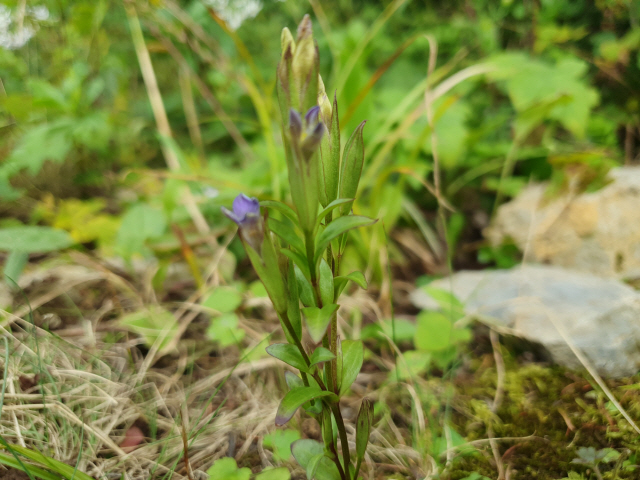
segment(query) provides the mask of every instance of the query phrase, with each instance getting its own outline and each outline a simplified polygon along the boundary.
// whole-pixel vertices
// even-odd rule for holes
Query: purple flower
[[[234,199],[232,212],[224,207],[220,207],[223,213],[238,225],[241,239],[259,253],[262,251],[262,243],[264,236],[264,230],[263,221],[260,215],[260,208],[259,201],[255,198],[249,197],[241,193]]]
[[[260,217],[260,210],[259,201],[255,198],[249,197],[242,193],[233,200],[233,210],[231,211],[224,207],[221,208],[222,212],[229,218],[235,222],[240,227],[241,227],[249,223],[253,223],[256,217]]]

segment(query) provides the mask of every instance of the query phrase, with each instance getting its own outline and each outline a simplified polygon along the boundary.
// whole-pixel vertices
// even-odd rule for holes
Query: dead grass
[[[9,443],[29,447],[77,468],[97,479],[188,479],[181,434],[183,427],[187,433],[189,459],[193,479],[208,480],[207,469],[220,457],[229,456],[256,472],[273,465],[290,467],[294,479],[305,476],[293,460],[281,463],[263,443],[264,436],[274,431],[274,414],[285,388],[282,365],[256,348],[251,361],[241,361],[243,353],[235,347],[220,350],[199,335],[209,320],[198,308],[198,297],[187,283],[183,301],[166,303],[182,323],[184,336],[166,353],[122,329],[116,319],[124,312],[135,311],[154,300],[147,283],[152,276],[143,272],[137,278],[103,266],[86,257],[49,262],[22,278],[27,302],[16,296],[13,312],[0,312],[0,327],[6,343],[0,341],[0,371],[7,370],[0,423],[0,434]],[[569,470],[586,471],[571,463],[578,445],[617,449],[630,462],[640,450],[633,428],[608,400],[606,393],[583,376],[524,362],[506,346],[501,347],[505,365],[496,371],[496,340],[480,330],[471,353],[466,353],[454,374],[417,377],[398,383],[387,374],[394,368],[396,354],[403,349],[389,340],[368,346],[365,368],[342,404],[350,443],[355,439],[354,421],[364,395],[377,402],[376,424],[362,473],[367,480],[393,478],[463,478],[471,472],[507,479],[528,478],[541,462],[553,474],[536,478],[562,478]],[[343,300],[339,327],[343,338],[359,335],[362,325],[385,318],[383,310],[370,293],[359,291]],[[278,340],[278,323],[263,301],[254,299],[245,304],[242,326],[248,331],[243,347],[255,347],[267,336]],[[640,415],[635,379],[607,384],[633,419]],[[303,437],[318,438],[312,420],[298,413],[287,427],[299,431]],[[133,426],[142,429],[145,439],[133,452],[120,446]],[[603,468],[605,478],[634,478],[633,470],[622,471],[613,476],[613,469]]]

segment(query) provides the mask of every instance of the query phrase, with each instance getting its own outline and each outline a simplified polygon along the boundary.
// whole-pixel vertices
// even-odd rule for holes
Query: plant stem
[[[347,479],[350,480],[349,467],[351,463],[350,457],[349,446],[345,427],[344,423],[339,406],[339,402],[331,403],[331,408],[335,418],[337,427],[341,442],[344,463],[344,467],[346,472]]]
[[[357,480],[359,471],[361,467],[362,459],[360,458],[358,458],[356,462],[356,464],[354,476],[354,480]]]
[[[310,360],[307,353],[302,344],[300,340],[297,336],[289,319],[286,311],[284,312],[280,312],[280,315],[290,335],[293,339],[302,356],[305,363],[308,367],[310,364]]]

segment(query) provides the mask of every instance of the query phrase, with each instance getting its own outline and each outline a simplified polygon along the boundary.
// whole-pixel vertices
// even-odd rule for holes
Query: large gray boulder
[[[513,200],[501,206],[491,226],[484,231],[485,237],[495,245],[512,240],[525,255],[525,260],[534,263],[547,263],[606,276],[629,278],[640,278],[640,167],[629,166],[612,169],[609,173],[610,183],[596,192],[573,195],[567,194],[558,198],[549,198],[546,194],[547,184],[533,184],[527,187]]]
[[[551,266],[525,266],[509,270],[461,271],[447,278],[432,282],[429,287],[450,291],[463,302],[467,313],[506,332],[543,346],[556,363],[572,368],[581,368],[582,364],[571,349],[570,344],[582,352],[602,376],[613,378],[634,375],[640,370],[640,294],[626,284],[611,278],[604,278]],[[423,288],[412,292],[411,299],[416,306],[425,309],[437,309],[437,304]]]

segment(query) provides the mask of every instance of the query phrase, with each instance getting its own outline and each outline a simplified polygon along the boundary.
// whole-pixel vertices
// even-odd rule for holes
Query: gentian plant
[[[251,262],[267,291],[280,320],[287,342],[270,345],[266,352],[297,370],[299,375],[287,370],[285,376],[289,390],[280,403],[275,420],[277,426],[285,425],[300,407],[321,424],[323,443],[308,439],[298,440],[292,444],[292,454],[306,471],[308,479],[356,480],[364,458],[372,422],[372,403],[364,398],[356,422],[355,450],[351,452],[340,406],[340,399],[349,389],[362,367],[364,350],[361,340],[340,340],[337,326],[338,300],[349,280],[366,289],[367,284],[361,271],[340,276],[340,261],[345,249],[348,230],[373,224],[372,219],[352,214],[352,206],[356,195],[364,158],[363,139],[364,122],[357,127],[341,152],[337,101],[330,102],[319,74],[319,53],[313,37],[310,19],[307,15],[299,25],[296,40],[286,27],[282,33],[282,56],[277,71],[277,89],[282,121],[282,131],[293,208],[283,203],[272,201],[259,202],[242,194],[233,201],[233,210],[222,209],[224,213],[238,225],[240,238]]]

